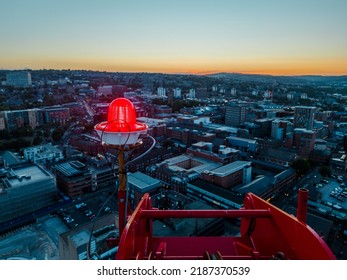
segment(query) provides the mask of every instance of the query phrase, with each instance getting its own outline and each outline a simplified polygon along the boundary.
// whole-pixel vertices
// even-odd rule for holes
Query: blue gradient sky
[[[61,69],[85,69],[115,71],[176,72],[200,73],[226,71],[231,72],[281,74],[347,74],[347,0],[341,0],[257,0],[177,0],[173,1],[157,0],[93,0],[0,0],[0,69],[15,69],[27,67],[34,69],[50,68]]]

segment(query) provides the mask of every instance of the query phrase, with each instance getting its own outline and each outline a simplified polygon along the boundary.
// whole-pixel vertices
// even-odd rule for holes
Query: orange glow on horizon
[[[222,61],[218,59],[214,61],[212,58],[202,59],[193,58],[185,60],[180,59],[164,61],[164,59],[153,59],[149,58],[143,59],[130,58],[116,59],[112,60],[105,57],[83,58],[85,57],[74,57],[58,59],[36,58],[29,59],[21,58],[16,64],[9,60],[2,63],[2,69],[59,69],[88,70],[114,72],[136,72],[184,74],[189,74],[200,75],[218,73],[222,72],[250,74],[279,75],[289,76],[292,75],[347,75],[347,58],[335,58],[322,60],[304,59],[288,60],[290,59],[252,59],[233,61]]]

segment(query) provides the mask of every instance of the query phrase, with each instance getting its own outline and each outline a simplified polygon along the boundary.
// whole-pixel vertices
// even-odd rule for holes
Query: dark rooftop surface
[[[240,195],[231,190],[225,189],[219,186],[209,182],[207,182],[201,179],[197,179],[195,180],[190,182],[190,184],[191,184],[202,189],[224,198],[230,200],[239,204],[243,204],[243,195]]]
[[[81,171],[81,168],[86,166],[85,165],[77,161],[72,161],[74,162],[69,162],[56,165],[55,168],[55,169],[59,171],[63,174],[68,177],[83,173],[85,171]]]

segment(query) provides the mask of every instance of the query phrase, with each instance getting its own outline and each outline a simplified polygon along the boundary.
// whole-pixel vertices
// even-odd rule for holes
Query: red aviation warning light
[[[110,145],[132,145],[136,143],[140,134],[147,132],[147,125],[142,123],[136,123],[136,112],[134,106],[128,99],[124,98],[117,98],[110,103],[108,111],[108,117],[107,121],[99,123],[95,127],[95,129],[102,141]]]
[[[126,191],[127,179],[127,175],[125,161],[125,154],[136,146],[141,145],[142,141],[138,141],[139,136],[147,131],[147,126],[148,125],[136,122],[136,112],[133,104],[127,98],[117,98],[110,103],[108,110],[108,116],[107,121],[99,123],[94,127],[101,140],[103,145],[111,146],[119,150],[118,157],[119,182],[118,195],[119,230],[119,235],[121,235],[127,220],[126,198],[127,189]]]

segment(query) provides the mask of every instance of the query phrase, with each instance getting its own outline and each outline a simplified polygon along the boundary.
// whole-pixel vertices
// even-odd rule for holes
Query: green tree
[[[64,133],[64,129],[60,127],[59,127],[55,129],[54,130],[52,133],[52,139],[57,142],[59,142],[61,139]]]
[[[36,145],[38,145],[42,143],[43,139],[41,136],[36,136],[33,140],[32,144],[35,146]]]
[[[85,133],[89,133],[93,131],[94,129],[94,125],[92,124],[86,124],[84,127],[83,133],[84,132]]]
[[[41,129],[38,129],[36,132],[36,136],[38,137],[42,137],[43,135],[43,133]]]
[[[301,158],[294,161],[293,162],[291,165],[292,168],[296,170],[296,171],[299,176],[307,174],[310,169],[311,169],[311,165],[307,159],[305,159]]]
[[[166,101],[162,99],[154,99],[152,102],[152,104],[161,105],[167,105],[168,104],[167,101]]]
[[[183,99],[185,100],[175,100],[173,104],[172,105],[172,111],[175,112],[179,112],[179,110],[185,107],[190,108],[188,107],[202,106],[206,103],[195,100],[187,100]]]
[[[21,127],[13,131],[12,133],[14,137],[25,137],[29,136],[30,137],[34,135],[34,131],[32,127],[28,126],[23,126],[25,127]]]
[[[331,175],[331,171],[329,167],[327,166],[323,166],[319,168],[319,173],[324,177],[329,176]]]
[[[14,144],[14,148],[17,152],[18,151],[24,147],[29,147],[30,145],[30,141],[27,140],[22,138],[20,138],[16,140]]]
[[[10,139],[10,132],[9,134],[8,130],[4,129],[6,130],[0,130],[0,139],[8,139],[6,140]]]

